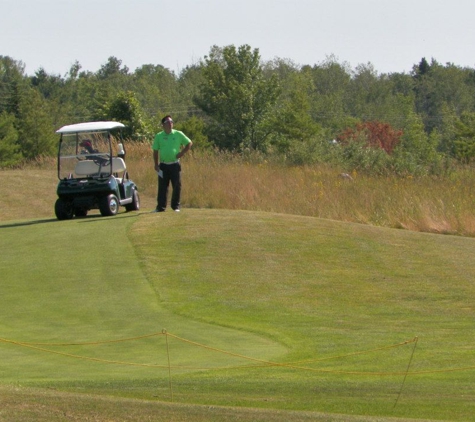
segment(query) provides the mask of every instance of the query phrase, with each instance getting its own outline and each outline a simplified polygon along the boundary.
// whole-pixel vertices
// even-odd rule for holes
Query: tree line
[[[184,130],[194,142],[194,148],[224,150],[239,153],[255,152],[265,156],[274,156],[291,165],[325,162],[340,165],[350,170],[385,173],[414,174],[439,174],[458,164],[472,164],[475,158],[475,70],[424,58],[408,73],[379,74],[370,63],[353,68],[331,57],[316,65],[297,65],[290,60],[277,58],[264,63],[258,50],[246,45],[239,46],[230,45],[224,47],[212,46],[208,55],[197,63],[186,67],[177,74],[160,65],[146,64],[132,71],[116,57],[109,57],[97,72],[84,71],[77,61],[65,75],[50,74],[40,67],[33,76],[26,75],[24,64],[7,56],[0,56],[0,167],[14,167],[42,155],[56,154],[57,137],[53,132],[62,125],[95,120],[119,120],[127,126],[125,136],[132,140],[151,140],[160,127],[160,118],[166,114],[173,114],[177,129]]]

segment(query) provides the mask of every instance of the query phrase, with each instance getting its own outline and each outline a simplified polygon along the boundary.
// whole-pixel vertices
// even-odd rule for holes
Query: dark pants
[[[180,163],[174,163],[170,164],[160,163],[160,169],[163,173],[163,177],[158,177],[158,185],[157,208],[160,211],[165,211],[167,204],[168,189],[171,181],[172,188],[171,207],[175,210],[180,208],[181,182],[181,167]]]

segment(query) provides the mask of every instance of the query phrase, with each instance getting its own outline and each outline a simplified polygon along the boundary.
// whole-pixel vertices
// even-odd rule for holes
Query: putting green
[[[137,378],[167,376],[169,362],[175,372],[191,371],[248,364],[253,362],[239,356],[269,360],[285,353],[285,348],[276,342],[255,334],[196,321],[192,318],[179,316],[162,306],[161,299],[144,274],[128,234],[140,217],[140,213],[124,213],[112,218],[90,217],[68,221],[45,220],[9,222],[0,225],[0,270],[1,276],[0,337],[6,341],[0,342],[0,371],[2,382],[40,380],[95,380],[128,377]],[[164,336],[163,329],[171,335]]]

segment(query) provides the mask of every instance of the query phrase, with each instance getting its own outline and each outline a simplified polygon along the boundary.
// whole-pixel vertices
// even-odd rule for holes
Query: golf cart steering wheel
[[[111,160],[110,159],[109,155],[105,156],[107,157],[95,156],[93,158],[94,163],[101,167],[103,167],[109,165]]]

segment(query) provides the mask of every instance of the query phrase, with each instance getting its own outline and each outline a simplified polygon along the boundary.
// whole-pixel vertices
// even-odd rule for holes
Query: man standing
[[[181,167],[179,159],[188,152],[192,145],[192,141],[182,132],[173,129],[173,121],[171,116],[167,115],[161,121],[164,130],[155,135],[153,146],[153,156],[155,168],[158,174],[158,186],[157,207],[155,212],[162,212],[166,210],[168,188],[171,181],[173,191],[171,201],[171,206],[174,211],[179,212],[180,208],[181,182]]]

